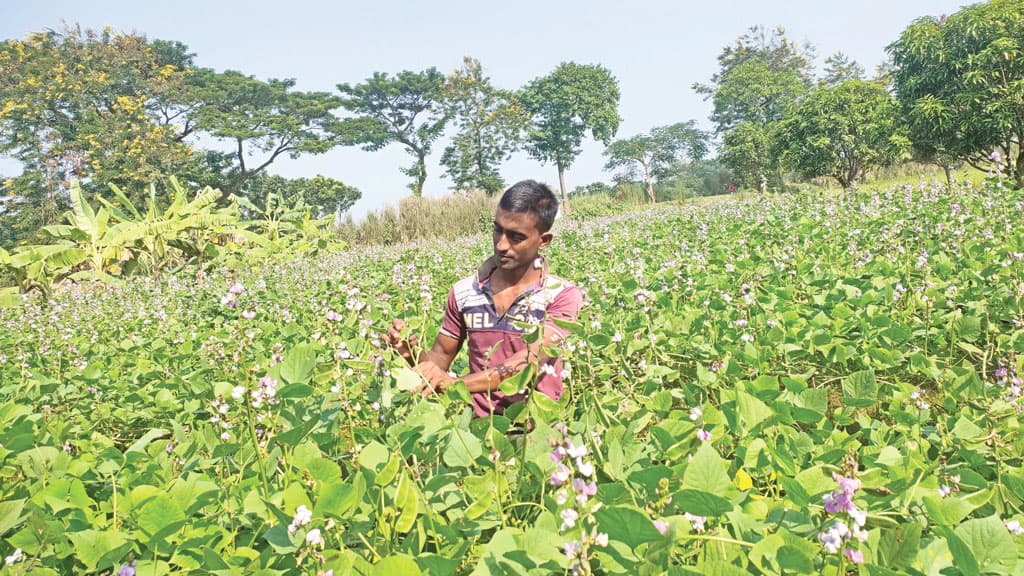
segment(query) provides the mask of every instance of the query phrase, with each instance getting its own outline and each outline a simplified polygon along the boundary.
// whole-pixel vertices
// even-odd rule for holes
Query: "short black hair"
[[[558,199],[547,185],[531,179],[518,182],[507,189],[501,197],[498,207],[509,212],[518,213],[533,213],[537,220],[537,228],[542,233],[546,233],[551,229],[559,209]]]

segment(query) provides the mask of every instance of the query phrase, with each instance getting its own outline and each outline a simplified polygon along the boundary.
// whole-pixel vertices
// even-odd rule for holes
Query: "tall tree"
[[[463,66],[450,73],[444,83],[444,101],[457,131],[443,153],[441,161],[457,190],[480,189],[491,195],[502,190],[505,184],[499,172],[500,164],[511,156],[520,143],[526,120],[525,114],[511,92],[495,88],[484,74],[480,61],[466,55]]]
[[[415,160],[412,166],[401,171],[414,179],[409,186],[416,197],[421,196],[427,175],[426,160],[434,143],[441,135],[449,119],[449,113],[443,105],[443,91],[444,75],[432,67],[421,72],[401,71],[393,77],[386,73],[377,72],[360,85],[338,84],[337,88],[343,95],[341,105],[356,116],[342,121],[341,129],[349,133],[344,139],[346,144],[361,144],[364,150],[377,151],[394,142],[401,143]]]
[[[158,50],[141,35],[116,33],[108,28],[98,32],[90,29],[68,28],[61,32],[51,31],[29,35],[25,40],[8,40],[0,43],[0,155],[20,160],[24,172],[11,180],[8,188],[14,199],[7,216],[18,218],[21,230],[28,231],[57,221],[67,205],[70,179],[80,177],[87,189],[117,184],[130,193],[140,193],[149,183],[167,173],[176,171],[195,160],[189,147],[183,141],[188,129],[157,114],[161,97],[179,90],[186,82],[191,58],[182,45],[162,44]]]
[[[223,176],[225,183],[222,188],[223,198],[240,191],[247,181],[264,170],[283,154],[295,159],[302,154],[318,154],[326,152],[339,143],[333,110],[341,105],[341,99],[328,93],[292,91],[296,81],[291,79],[262,81],[235,71],[216,72],[208,69],[197,70],[192,83],[194,90],[191,100],[198,103],[193,115],[197,129],[215,138],[229,142],[233,150],[228,155],[232,162],[227,172]]]
[[[878,83],[855,80],[848,80],[836,86],[818,86],[790,110],[778,124],[775,140],[784,163],[806,178],[828,176],[836,179],[845,190],[862,181],[866,170],[875,166],[889,165],[900,159],[910,143],[899,131],[897,106],[888,91]]]
[[[734,45],[725,47],[718,58],[719,70],[708,84],[694,84],[695,91],[712,100],[713,108],[711,119],[716,124],[716,132],[723,137],[722,158],[740,183],[778,186],[782,184],[777,160],[764,145],[770,142],[772,126],[795,101],[809,89],[813,82],[811,64],[814,48],[808,44],[798,44],[786,37],[784,29],[780,27],[770,31],[757,25],[738,38]]]
[[[277,175],[263,173],[252,177],[245,184],[241,192],[251,203],[262,210],[267,207],[267,197],[274,196],[283,200],[292,200],[300,197],[307,206],[319,207],[315,214],[318,219],[330,215],[338,216],[346,211],[361,198],[361,193],[357,188],[347,185],[342,182],[319,174],[311,178],[287,178]]]
[[[863,80],[865,73],[864,67],[857,62],[850,59],[844,52],[838,52],[829,56],[825,61],[825,66],[822,77],[819,81],[819,84],[827,86],[837,86],[848,80]]]
[[[1024,0],[991,0],[965,7],[947,18],[924,17],[914,21],[887,50],[894,60],[893,81],[916,152],[924,158],[958,158],[982,170],[992,166],[996,151],[1018,187],[1024,186],[1024,101],[1021,87],[1024,83]]]
[[[616,132],[621,121],[618,111],[620,94],[617,80],[607,69],[599,65],[581,65],[570,61],[559,65],[550,75],[535,79],[521,90],[520,98],[531,119],[527,129],[527,152],[534,158],[542,162],[555,164],[558,170],[562,203],[566,200],[565,170],[570,167],[580,152],[583,138],[589,132],[591,137],[607,145]]]
[[[654,128],[648,133],[614,141],[605,149],[605,156],[609,157],[604,169],[613,170],[624,168],[629,177],[635,177],[638,169],[646,185],[648,199],[651,203],[655,203],[654,182],[667,174],[687,158],[691,160],[698,160],[704,157],[708,150],[708,134],[696,128],[694,121],[690,121]]]

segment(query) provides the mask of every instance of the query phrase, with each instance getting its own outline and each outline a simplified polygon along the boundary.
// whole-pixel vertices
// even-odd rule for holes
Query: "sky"
[[[376,72],[418,71],[433,66],[446,74],[460,66],[465,54],[479,59],[495,85],[512,90],[552,71],[561,61],[604,65],[618,79],[621,95],[619,137],[628,137],[656,127],[692,119],[708,130],[711,105],[691,89],[694,82],[707,82],[716,70],[718,53],[753,25],[783,26],[790,38],[815,45],[819,72],[825,57],[841,50],[871,72],[885,57],[884,49],[911,22],[920,16],[950,14],[966,3],[954,0],[675,0],[519,0],[499,3],[480,0],[317,2],[304,0],[278,1],[179,0],[172,2],[129,0],[0,0],[0,39],[23,38],[28,32],[63,28],[63,22],[101,29],[106,24],[120,31],[183,42],[195,53],[198,66],[236,70],[260,78],[294,78],[298,89],[336,92],[337,83],[359,83]],[[276,159],[268,172],[288,177],[328,176],[358,187],[364,196],[349,212],[358,217],[408,196],[408,178],[398,170],[412,159],[395,143],[382,151],[368,153],[356,147],[336,148],[324,155]],[[612,179],[604,169],[603,145],[589,140],[566,175],[568,188]],[[501,172],[508,184],[529,177],[558,186],[556,167],[541,164],[520,151],[505,164]],[[451,186],[438,162],[446,141],[437,142],[429,160],[425,196],[449,195]],[[0,158],[0,174],[12,175],[21,170],[15,162]]]

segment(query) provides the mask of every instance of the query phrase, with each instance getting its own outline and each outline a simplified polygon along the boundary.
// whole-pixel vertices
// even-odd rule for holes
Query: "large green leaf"
[[[844,400],[847,405],[853,407],[868,407],[873,405],[877,400],[878,390],[874,372],[873,370],[863,370],[851,374],[846,377],[843,382],[843,388]]]
[[[684,474],[683,487],[708,493],[715,496],[724,496],[730,485],[730,480],[726,471],[726,463],[710,443],[706,442],[700,446],[687,466]]]

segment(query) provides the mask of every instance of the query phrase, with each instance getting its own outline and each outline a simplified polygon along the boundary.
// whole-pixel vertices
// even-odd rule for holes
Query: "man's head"
[[[506,270],[524,269],[532,264],[538,254],[538,250],[544,248],[550,243],[552,236],[550,230],[558,211],[558,200],[547,186],[532,180],[525,180],[511,186],[502,196],[495,215],[493,240],[496,260],[499,267]]]

